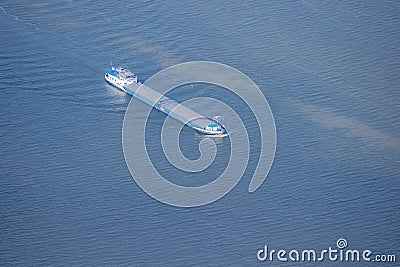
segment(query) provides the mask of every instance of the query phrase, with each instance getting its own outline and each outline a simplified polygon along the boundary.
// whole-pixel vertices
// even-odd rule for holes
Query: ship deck
[[[140,99],[150,105],[162,111],[168,115],[194,128],[200,128],[204,129],[208,125],[216,123],[213,120],[203,116],[179,103],[142,84],[138,83],[135,83],[124,86],[124,87],[128,93]]]

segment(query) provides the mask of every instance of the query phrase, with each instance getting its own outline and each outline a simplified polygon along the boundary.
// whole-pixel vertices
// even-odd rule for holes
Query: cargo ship
[[[136,75],[128,69],[111,67],[111,69],[106,71],[105,76],[105,80],[113,86],[130,95],[150,105],[154,108],[170,116],[192,128],[197,132],[201,134],[220,137],[227,136],[228,132],[221,122],[218,118],[219,116],[211,118],[203,116],[179,103],[169,98],[150,88],[138,81],[137,75]]]

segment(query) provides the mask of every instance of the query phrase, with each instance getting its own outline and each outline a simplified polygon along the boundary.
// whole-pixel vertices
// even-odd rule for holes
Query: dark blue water
[[[244,266],[259,264],[256,253],[266,244],[276,249],[323,249],[335,245],[338,238],[345,237],[352,249],[370,249],[376,253],[400,255],[399,243],[400,193],[400,104],[400,23],[398,2],[367,3],[363,1],[350,3],[290,2],[261,3],[257,1],[224,3],[201,1],[176,4],[148,1],[139,3],[76,1],[32,3],[6,0],[1,2],[0,19],[0,142],[0,264],[25,266],[62,265],[138,265],[157,266],[225,265]],[[275,117],[278,138],[276,157],[271,171],[261,188],[250,195],[247,190],[261,145],[256,131],[251,139],[252,152],[249,167],[238,185],[222,199],[209,205],[189,209],[172,207],[154,200],[141,190],[132,179],[124,161],[121,140],[123,118],[130,97],[106,84],[102,77],[110,59],[117,65],[128,65],[144,80],[163,68],[185,61],[210,60],[230,65],[242,71],[256,82],[268,100]],[[173,91],[171,95],[180,101],[203,94],[211,94],[235,104],[235,96],[226,91],[206,89],[194,92],[186,89]],[[188,158],[197,158],[199,136],[185,128],[181,141]],[[160,155],[152,154],[162,173],[179,173]],[[209,182],[209,173],[205,172],[198,179],[181,177],[176,182],[201,184]],[[157,138],[157,129],[166,117],[160,113],[152,113],[151,121],[155,126],[150,134]],[[223,149],[212,170],[217,172],[226,165]],[[251,112],[241,114],[251,130],[255,125]],[[310,264],[310,266],[343,266],[338,261]],[[298,266],[306,263],[274,262],[268,265]],[[362,267],[366,263],[346,263]],[[228,142],[223,142],[217,146],[224,148]]]

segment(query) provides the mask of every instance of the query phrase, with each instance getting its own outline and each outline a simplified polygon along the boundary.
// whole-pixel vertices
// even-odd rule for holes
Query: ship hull
[[[111,85],[126,93],[127,93],[127,92],[123,86],[119,85],[116,81],[112,80],[112,78],[110,76],[106,75],[105,76],[105,80]]]

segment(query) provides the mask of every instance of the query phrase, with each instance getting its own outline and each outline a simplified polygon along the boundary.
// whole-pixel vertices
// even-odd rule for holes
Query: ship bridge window
[[[206,126],[206,130],[213,131],[221,131],[221,126],[218,124],[210,124]]]

